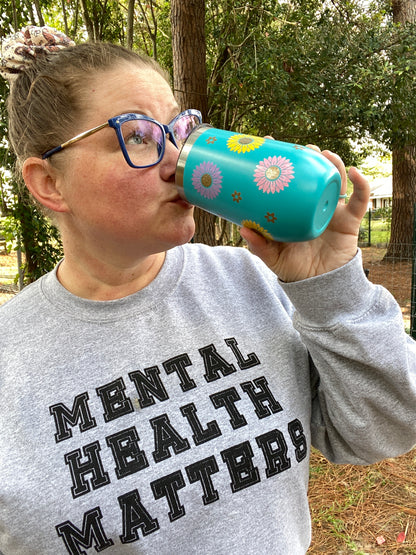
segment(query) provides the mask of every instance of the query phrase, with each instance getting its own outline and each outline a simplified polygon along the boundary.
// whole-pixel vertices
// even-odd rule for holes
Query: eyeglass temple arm
[[[54,148],[46,152],[42,155],[42,159],[45,159],[62,150],[66,147],[84,138],[89,136],[98,131],[109,125],[109,122],[106,122],[94,128],[79,134],[69,140]]]

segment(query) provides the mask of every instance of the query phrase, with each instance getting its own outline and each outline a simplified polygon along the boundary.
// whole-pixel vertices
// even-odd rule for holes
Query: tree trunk
[[[392,156],[393,172],[393,193],[392,218],[390,242],[385,258],[395,257],[406,258],[411,258],[412,254],[413,224],[413,208],[416,201],[416,145],[407,145],[393,148]],[[393,14],[393,21],[398,24],[416,23],[416,0],[392,0]]]
[[[127,27],[127,48],[131,50],[133,47],[133,38],[134,16],[134,8],[135,0],[129,0],[128,3]]]
[[[81,0],[81,4],[83,9],[84,21],[87,31],[88,37],[90,41],[95,42],[96,40],[95,32],[93,23],[90,16],[88,9],[88,5],[86,0]]]
[[[171,0],[171,19],[173,62],[173,84],[175,96],[181,109],[194,108],[200,110],[204,121],[206,121],[208,108],[207,91],[206,58],[205,25],[205,0]],[[196,231],[194,241],[213,245],[217,244],[215,228],[216,216],[197,208],[195,212]]]
[[[206,64],[205,17],[205,0],[171,0],[171,12],[174,88],[175,97],[182,109],[191,108],[196,108],[200,110],[205,120],[207,116],[207,87]]]
[[[15,32],[17,33],[19,29],[18,27],[17,16],[16,5],[16,1],[14,0],[12,0],[11,5],[12,5],[13,17],[13,27]]]
[[[416,20],[416,0],[392,0],[393,16],[393,21],[398,23],[415,22]]]
[[[151,41],[152,47],[152,55],[153,59],[157,60],[158,58],[157,31],[158,33],[158,19],[155,12],[154,0],[149,1],[143,0],[143,2],[140,0],[138,4],[145,24],[145,28],[141,27],[141,31],[143,38],[143,42],[146,48],[146,52],[150,55],[147,45],[147,38],[149,37]],[[148,12],[150,9],[150,17],[149,19]]]
[[[43,27],[45,24],[45,22],[42,13],[39,0],[34,0],[34,3],[36,10],[39,22],[39,26]]]
[[[64,22],[64,31],[67,36],[69,36],[69,32],[67,14],[66,9],[65,0],[61,0],[61,5]]]
[[[414,205],[416,201],[416,193],[415,189],[416,181],[416,146],[411,146],[393,150],[392,158],[393,166],[393,199],[392,212],[391,235],[390,241],[386,257],[411,258],[412,254],[413,226],[413,215]]]

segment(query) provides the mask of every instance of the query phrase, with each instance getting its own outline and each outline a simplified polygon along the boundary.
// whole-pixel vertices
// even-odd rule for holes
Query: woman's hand
[[[302,280],[328,272],[344,265],[354,257],[357,251],[358,238],[360,223],[368,208],[369,197],[370,193],[367,180],[360,174],[356,168],[351,168],[348,175],[354,186],[354,191],[347,205],[341,198],[328,226],[322,235],[308,242],[292,243],[271,242],[249,228],[241,228],[240,232],[242,237],[246,240],[251,251],[262,259],[276,274],[282,280],[288,282]],[[339,156],[329,151],[323,151],[322,154],[336,166],[341,176],[341,195],[346,193],[347,187],[347,176],[345,167]],[[318,147],[309,147],[319,151]]]

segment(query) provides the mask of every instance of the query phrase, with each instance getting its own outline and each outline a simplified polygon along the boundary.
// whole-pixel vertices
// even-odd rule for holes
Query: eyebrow
[[[130,113],[143,115],[148,117],[152,117],[152,119],[157,119],[152,116],[151,116],[140,110],[134,109],[132,110],[126,110],[121,113],[125,114]],[[175,117],[181,113],[179,106],[176,106],[170,113],[170,117],[168,121],[169,124]],[[115,115],[111,117],[114,117],[120,115],[120,113]]]

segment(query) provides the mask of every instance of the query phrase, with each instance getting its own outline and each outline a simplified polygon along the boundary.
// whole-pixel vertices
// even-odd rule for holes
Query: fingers
[[[348,204],[350,210],[357,218],[362,218],[368,209],[368,207],[370,196],[370,189],[369,184],[365,177],[354,167],[351,167],[348,173],[348,176],[353,184],[354,190]]]
[[[251,252],[255,254],[260,250],[260,251],[265,248],[267,244],[267,240],[262,236],[258,233],[251,229],[245,227],[241,227],[240,231],[240,235],[245,239]]]
[[[328,150],[321,152],[327,159],[333,163],[338,170],[340,174],[341,178],[341,187],[340,194],[344,196],[347,192],[347,174],[345,166],[341,158],[336,154]]]
[[[321,153],[325,157],[331,162],[333,163],[338,170],[341,176],[341,189],[340,194],[345,195],[347,191],[347,175],[345,167],[343,162],[341,158],[336,154],[328,150],[321,151],[319,147],[315,145],[308,144],[307,147]]]
[[[354,190],[347,205],[349,214],[360,220],[363,218],[368,209],[370,194],[370,190],[368,182],[364,176],[354,167],[351,167],[348,172],[348,176],[353,184]],[[336,154],[328,150],[326,150],[321,153],[336,166],[341,176],[341,188],[340,195],[345,195],[347,191],[347,172],[344,164],[341,158]],[[321,152],[318,146],[312,145],[306,145],[310,148],[318,152]]]
[[[306,145],[307,147],[308,148],[309,148],[318,152],[321,152],[321,150],[318,146],[310,144]]]
[[[367,180],[354,166],[349,169],[348,175],[350,179],[354,186],[354,192],[360,195],[364,198],[365,197],[368,201],[370,193],[370,189],[369,184]]]
[[[247,242],[248,247],[251,252],[262,259],[266,264],[270,266],[274,261],[276,254],[275,249],[276,243],[273,241],[267,239],[254,230],[246,227],[240,227],[240,233],[241,237]]]

